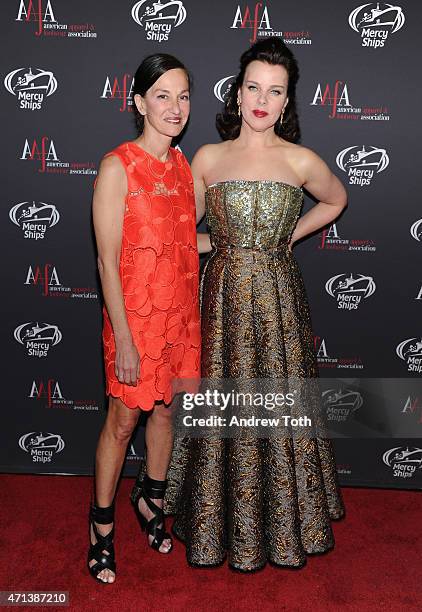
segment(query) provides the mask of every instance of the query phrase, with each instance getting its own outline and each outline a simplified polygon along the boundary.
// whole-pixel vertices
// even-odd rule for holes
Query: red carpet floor
[[[308,557],[307,565],[301,570],[278,569],[268,566],[262,571],[248,575],[233,572],[225,566],[215,569],[191,569],[186,564],[183,544],[176,540],[174,550],[168,558],[148,549],[145,537],[140,533],[128,498],[132,479],[123,479],[119,490],[116,518],[116,549],[118,576],[114,585],[97,585],[85,569],[88,529],[87,514],[92,480],[86,477],[1,475],[0,590],[68,590],[70,595],[70,610],[109,611],[156,611],[285,611],[411,611],[422,610],[422,578],[421,493],[415,492],[343,488],[347,514],[344,520],[334,523],[336,546],[329,554]]]

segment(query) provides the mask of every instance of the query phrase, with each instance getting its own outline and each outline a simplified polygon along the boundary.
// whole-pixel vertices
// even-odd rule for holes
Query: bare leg
[[[125,458],[128,444],[139,417],[139,409],[131,410],[119,398],[110,397],[107,416],[99,438],[96,454],[96,467],[95,488],[96,502],[101,508],[110,506],[114,498],[119,477]],[[98,577],[106,582],[114,582],[115,576],[111,570],[106,569],[99,573]],[[112,527],[112,523],[104,525],[96,524],[100,534],[106,535]],[[91,543],[97,542],[91,526]],[[95,560],[91,560],[90,566],[96,564]]]
[[[148,417],[145,438],[147,453],[146,471],[149,477],[155,480],[165,480],[171,456],[173,443],[173,434],[171,410],[161,403],[157,403],[152,414]],[[141,512],[149,521],[154,515],[141,497],[138,505]],[[163,542],[159,549],[163,553],[168,552],[171,546],[171,541],[166,538]],[[159,507],[163,506],[163,499],[153,499],[152,501]],[[154,539],[149,535],[149,543]]]
[[[150,477],[157,480],[165,480],[172,452],[173,438],[173,434],[171,409],[162,404],[157,403],[152,413],[147,420],[145,436],[145,440],[147,452],[147,472]]]

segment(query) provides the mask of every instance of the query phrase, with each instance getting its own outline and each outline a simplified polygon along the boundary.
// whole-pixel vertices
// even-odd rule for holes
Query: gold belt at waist
[[[212,245],[213,250],[219,252],[232,252],[243,251],[247,253],[261,253],[276,254],[288,250],[288,242],[286,241],[273,247],[251,246],[230,245],[226,244],[222,244]]]

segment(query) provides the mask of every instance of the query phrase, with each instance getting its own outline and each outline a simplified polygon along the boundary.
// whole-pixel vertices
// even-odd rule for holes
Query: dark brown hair
[[[265,62],[272,65],[282,65],[288,72],[288,88],[287,95],[289,100],[284,113],[282,126],[278,120],[274,127],[275,134],[291,142],[298,142],[300,138],[300,130],[296,106],[296,86],[299,76],[298,66],[293,54],[281,39],[277,37],[269,37],[255,43],[247,51],[243,53],[240,59],[240,70],[226,97],[223,111],[216,116],[216,125],[222,140],[233,140],[239,136],[242,118],[238,116],[238,108],[237,99],[238,91],[243,83],[245,72],[248,65],[254,60]]]
[[[133,97],[138,94],[144,97],[146,93],[155,82],[166,72],[173,69],[180,69],[184,70],[188,79],[189,90],[191,87],[191,78],[189,72],[181,61],[171,55],[163,53],[158,53],[146,56],[136,71],[134,79]],[[142,134],[144,127],[144,118],[138,110],[133,99],[133,107],[137,131],[139,135]]]

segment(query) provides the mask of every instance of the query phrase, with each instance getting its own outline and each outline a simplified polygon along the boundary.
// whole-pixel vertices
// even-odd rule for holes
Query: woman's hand
[[[208,233],[197,233],[197,243],[198,253],[200,254],[204,254],[208,253],[212,250],[212,246],[210,241],[210,237]]]
[[[291,253],[294,245],[297,241],[298,239],[296,235],[297,226],[292,233],[290,237],[290,239],[288,243],[288,251]]]
[[[116,347],[115,370],[116,376],[120,383],[122,383],[133,386],[137,386],[140,376],[140,359],[138,351],[132,341],[126,341],[119,344],[116,341]]]

